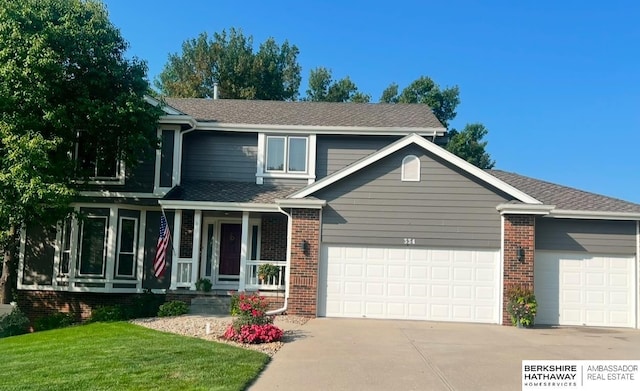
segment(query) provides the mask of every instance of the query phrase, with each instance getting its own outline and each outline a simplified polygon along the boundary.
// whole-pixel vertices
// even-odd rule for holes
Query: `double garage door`
[[[500,282],[499,251],[479,251],[455,249],[430,249],[409,247],[391,248],[342,246],[324,244],[321,251],[320,286],[318,312],[319,316],[338,317],[357,317],[495,323],[500,322],[499,306]]]
[[[561,253],[542,251],[537,251],[535,263],[535,292],[539,307],[536,323],[543,324],[578,325],[616,327],[635,327],[636,296],[636,274],[634,257],[598,255],[586,253]]]

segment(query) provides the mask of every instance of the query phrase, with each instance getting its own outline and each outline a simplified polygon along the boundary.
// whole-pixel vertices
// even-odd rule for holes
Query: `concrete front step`
[[[228,315],[230,312],[230,308],[231,298],[228,296],[199,296],[191,299],[190,314],[209,315]]]

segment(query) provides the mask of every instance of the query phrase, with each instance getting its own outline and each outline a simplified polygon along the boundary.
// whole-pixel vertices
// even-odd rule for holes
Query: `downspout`
[[[291,257],[292,235],[293,224],[292,219],[292,215],[283,210],[282,207],[278,206],[278,210],[283,214],[287,216],[288,220],[287,227],[287,245],[286,258],[285,281],[285,293],[283,307],[270,311],[266,312],[267,315],[276,315],[284,313],[288,307],[289,287],[290,273]]]

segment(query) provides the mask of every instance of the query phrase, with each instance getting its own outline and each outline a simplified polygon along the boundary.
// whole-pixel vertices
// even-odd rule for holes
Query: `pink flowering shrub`
[[[223,338],[243,343],[261,343],[279,341],[282,337],[284,331],[273,325],[273,317],[266,315],[268,304],[265,298],[256,293],[252,294],[242,293],[236,296],[235,305],[235,312],[237,317],[224,333]]]

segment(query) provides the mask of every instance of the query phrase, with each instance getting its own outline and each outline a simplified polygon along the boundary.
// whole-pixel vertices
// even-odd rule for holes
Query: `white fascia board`
[[[201,210],[237,211],[268,212],[276,212],[279,210],[277,204],[249,203],[217,202],[199,201],[168,200],[162,200],[158,202],[163,209]]]
[[[529,204],[517,204],[506,203],[500,204],[495,208],[500,212],[501,215],[510,214],[533,215],[547,215],[556,207],[553,205]]]
[[[326,204],[326,200],[312,199],[276,199],[275,201],[278,206],[282,208],[295,208],[318,209],[322,209]]]
[[[166,190],[160,190],[155,193],[131,192],[120,192],[104,190],[100,191],[80,191],[79,194],[80,196],[89,197],[93,197],[118,198],[122,197],[127,198],[136,198],[155,199],[159,199],[163,197],[172,188],[160,188]]]
[[[618,212],[596,211],[565,210],[561,209],[555,209],[547,216],[554,218],[588,219],[605,220],[628,220],[635,221],[640,220],[640,213]]]
[[[529,204],[542,204],[540,201],[491,175],[479,168],[464,160],[432,142],[429,141],[417,134],[413,133],[395,142],[359,161],[322,179],[307,187],[289,196],[289,198],[303,198],[343,178],[352,174],[369,165],[386,157],[411,144],[416,144],[433,154],[445,160],[479,179],[512,196],[522,202]]]
[[[158,122],[161,126],[162,124],[169,125],[179,125],[188,124],[192,130],[197,127],[198,123],[193,117],[186,115],[164,115],[159,118]]]
[[[185,114],[166,104],[167,103],[164,104],[159,100],[155,98],[148,95],[144,95],[144,99],[146,103],[153,105],[151,106],[157,107],[158,105],[162,105],[162,110],[168,115],[181,115]]]
[[[372,127],[350,126],[327,126],[305,125],[282,125],[260,124],[243,124],[229,123],[207,122],[198,122],[197,128],[201,130],[215,130],[224,131],[247,132],[281,133],[285,132],[289,134],[308,134],[310,133],[319,135],[324,134],[357,135],[394,135],[405,136],[410,133],[415,133],[424,136],[443,136],[447,132],[445,128],[440,128],[426,127],[422,128],[416,127],[409,128],[403,127]]]

